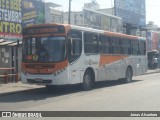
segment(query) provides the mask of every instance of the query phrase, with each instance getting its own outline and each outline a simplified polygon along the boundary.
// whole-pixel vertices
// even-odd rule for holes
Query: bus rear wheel
[[[126,75],[125,82],[128,83],[132,82],[132,78],[133,74],[132,70],[129,66],[126,71]]]
[[[91,71],[87,70],[84,75],[83,80],[82,86],[83,90],[87,91],[92,89],[94,86],[94,80],[93,73]]]

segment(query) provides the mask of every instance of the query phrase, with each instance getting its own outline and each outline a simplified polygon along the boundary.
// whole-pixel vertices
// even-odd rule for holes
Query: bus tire
[[[83,81],[82,86],[83,90],[87,91],[92,89],[94,86],[94,77],[93,73],[89,70],[86,70],[86,71],[83,77]]]
[[[128,83],[132,82],[132,78],[133,74],[131,67],[128,67],[126,71],[126,73],[125,82]]]

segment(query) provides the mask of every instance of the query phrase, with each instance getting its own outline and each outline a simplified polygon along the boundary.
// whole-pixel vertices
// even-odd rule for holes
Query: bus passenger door
[[[80,31],[72,30],[71,30],[69,34],[68,43],[68,52],[69,68],[69,82],[67,83],[71,84],[75,84],[80,83],[81,79],[81,63],[80,58],[82,50],[82,40],[81,33]]]

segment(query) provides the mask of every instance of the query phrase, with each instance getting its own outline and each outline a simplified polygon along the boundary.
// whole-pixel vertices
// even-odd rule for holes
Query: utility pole
[[[68,24],[70,24],[71,11],[71,1],[73,0],[69,0],[69,6],[68,19]]]

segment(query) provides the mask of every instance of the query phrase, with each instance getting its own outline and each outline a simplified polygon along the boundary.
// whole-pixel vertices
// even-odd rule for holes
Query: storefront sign
[[[146,15],[145,0],[115,0],[115,15],[121,17],[123,20],[123,22],[136,25],[145,26],[146,24]]]
[[[0,0],[0,37],[21,37],[22,25],[21,27],[22,17],[22,4],[21,0]]]
[[[45,23],[44,12],[45,7],[44,9],[44,3],[42,1],[34,0],[21,0],[23,1],[22,4],[22,13],[23,13],[22,17],[23,23],[22,21],[22,26],[25,27],[30,25],[37,24]]]

